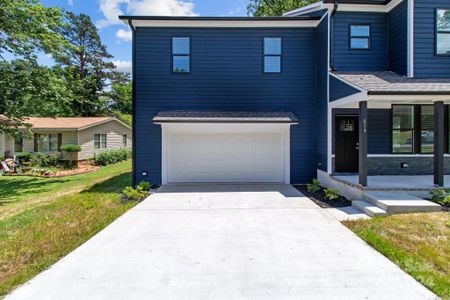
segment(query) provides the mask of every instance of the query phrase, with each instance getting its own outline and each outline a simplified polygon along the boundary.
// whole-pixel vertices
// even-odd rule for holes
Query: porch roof
[[[266,112],[244,111],[206,111],[184,110],[177,110],[175,111],[164,111],[160,112],[154,117],[153,121],[157,123],[168,122],[195,122],[228,123],[297,123],[298,121],[297,117],[291,112]]]
[[[389,71],[361,72],[350,71],[352,72],[337,71],[332,73],[343,81],[348,83],[364,91],[369,95],[450,95],[450,78],[441,79],[437,78],[428,78],[424,79],[408,78]]]

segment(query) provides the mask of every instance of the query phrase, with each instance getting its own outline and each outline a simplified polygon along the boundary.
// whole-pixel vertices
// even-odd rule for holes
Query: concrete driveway
[[[7,299],[397,299],[436,299],[433,294],[353,234],[332,217],[290,186],[241,185],[237,186],[184,186],[164,187],[157,193],[127,213],[83,245],[10,295]]]

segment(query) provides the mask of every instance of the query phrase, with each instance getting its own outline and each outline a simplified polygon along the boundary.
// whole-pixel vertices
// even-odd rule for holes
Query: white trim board
[[[409,2],[406,4],[408,4],[407,11],[408,9],[407,16],[408,23],[407,30],[407,76],[411,78],[415,77],[414,76],[414,0],[404,0]]]
[[[131,25],[135,27],[179,27],[202,28],[290,28],[313,27],[317,27],[319,20],[284,20],[280,21],[274,20],[260,20],[256,19],[252,20],[250,16],[248,20],[244,21],[236,20],[177,20],[131,20]],[[128,24],[128,20],[124,20],[126,24]]]

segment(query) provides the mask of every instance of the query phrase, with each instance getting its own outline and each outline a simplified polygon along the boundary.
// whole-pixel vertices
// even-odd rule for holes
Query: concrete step
[[[366,214],[371,217],[380,217],[387,216],[387,212],[384,210],[373,204],[363,200],[355,200],[357,201],[352,201],[352,206],[362,211]]]
[[[437,212],[441,211],[441,206],[437,204],[427,200],[402,192],[365,192],[363,195],[363,199],[368,202],[388,212],[388,214],[403,213],[428,212]]]

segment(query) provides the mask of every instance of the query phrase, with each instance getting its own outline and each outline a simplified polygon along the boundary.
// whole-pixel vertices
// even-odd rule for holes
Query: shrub
[[[318,179],[313,179],[313,182],[311,184],[307,184],[307,191],[311,193],[316,193],[320,191],[321,187],[320,188],[320,183]]]
[[[95,155],[94,160],[97,165],[105,166],[111,164],[115,163],[129,159],[131,155],[131,151],[128,149],[121,148],[119,149],[105,150]]]
[[[56,155],[45,155],[47,154],[37,152],[37,153],[32,153],[29,161],[30,161],[31,166],[40,168],[53,167],[57,167],[61,166],[60,162],[60,158]]]
[[[432,198],[431,200],[436,203],[445,206],[450,206],[450,189],[438,189],[430,192],[431,196],[432,194]]]
[[[123,195],[122,199],[124,200],[131,201],[139,201],[144,199],[148,196],[149,192],[143,189],[143,188],[140,183],[134,190],[132,187],[126,187],[122,192]]]
[[[140,188],[144,191],[150,191],[151,187],[151,184],[150,183],[145,181],[141,181],[139,185],[138,184],[138,188]]]
[[[340,198],[339,191],[327,188],[327,189],[324,190],[325,196],[327,199],[331,201],[336,200]]]
[[[78,145],[72,144],[69,144],[61,146],[61,151],[62,151],[70,153],[79,152],[81,151],[81,147]]]
[[[32,153],[21,153],[16,155],[16,159],[21,163],[26,162],[30,162],[30,161],[32,157]]]

